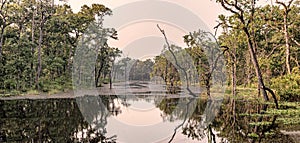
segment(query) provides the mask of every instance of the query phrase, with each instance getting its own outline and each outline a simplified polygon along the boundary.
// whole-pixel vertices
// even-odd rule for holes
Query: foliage
[[[286,75],[275,78],[271,80],[271,86],[275,89],[276,89],[277,94],[279,95],[282,100],[289,101],[299,101],[300,97],[300,75],[298,74],[289,74],[291,75]]]
[[[129,73],[129,80],[133,80],[148,81],[150,80],[150,73],[152,72],[152,68],[154,64],[152,60],[151,62],[151,59],[148,59],[144,61],[136,60],[135,62],[132,66]]]
[[[84,5],[78,13],[74,13],[69,5],[64,4],[60,5],[53,4],[50,0],[33,1],[25,0],[5,0],[0,3],[1,8],[0,13],[1,17],[0,24],[0,68],[0,90],[4,90],[3,94],[19,94],[34,90],[41,92],[53,92],[65,91],[71,88],[71,75],[75,49],[78,45],[78,41],[90,26],[93,23],[100,20],[105,15],[111,15],[112,11],[103,5],[99,4],[93,4],[90,6]],[[111,48],[107,46],[104,48],[100,48],[96,70],[100,64],[108,64],[107,60],[111,57],[116,57],[120,51],[116,48]],[[106,33],[113,32],[109,37],[116,39],[116,33],[113,29],[109,29]],[[105,65],[101,74],[110,70],[109,66]],[[18,91],[18,93],[12,91]]]
[[[257,74],[259,70],[261,71],[263,80],[267,88],[268,86],[277,91],[276,94],[281,97],[281,100],[298,100],[300,95],[299,88],[295,82],[299,77],[293,77],[299,75],[296,69],[299,69],[299,33],[299,3],[292,3],[287,7],[289,12],[290,13],[286,14],[284,7],[278,3],[271,5],[268,4],[260,6],[256,5],[257,1],[247,0],[242,2],[237,0],[232,1],[226,0],[218,0],[216,1],[232,14],[230,15],[219,15],[219,25],[215,28],[222,27],[222,33],[218,38],[222,46],[227,47],[227,51],[225,55],[227,63],[227,69],[229,77],[232,79],[236,76],[236,86],[241,86],[255,88],[260,87],[256,81],[260,79]],[[247,47],[252,45],[246,42],[252,41],[253,50],[258,62],[257,68],[254,62],[253,56]],[[248,30],[248,36],[244,31],[246,27]],[[283,4],[288,5],[290,1],[283,2]],[[231,79],[229,83],[233,84]],[[260,94],[263,90],[260,88]]]

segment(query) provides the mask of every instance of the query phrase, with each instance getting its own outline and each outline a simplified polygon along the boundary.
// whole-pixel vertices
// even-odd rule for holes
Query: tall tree
[[[289,26],[289,22],[288,17],[291,10],[291,4],[292,4],[294,0],[289,0],[287,4],[283,2],[276,0],[276,3],[282,6],[283,6],[284,10],[283,11],[283,20],[284,18],[283,27],[283,31],[285,39],[286,53],[285,51],[286,57],[286,66],[287,70],[286,68],[288,74],[291,74],[291,67],[290,62],[291,58],[290,49],[290,41]]]
[[[253,37],[251,34],[250,30],[250,26],[252,26],[254,18],[256,2],[256,0],[248,0],[242,1],[236,0],[232,1],[228,0],[217,0],[218,4],[219,2],[223,8],[228,11],[235,15],[234,16],[239,22],[239,23],[235,25],[230,25],[233,27],[239,29],[243,31],[247,38],[247,43],[249,52],[251,56],[252,62],[254,66],[256,74],[258,81],[259,88],[257,89],[260,90],[261,88],[263,96],[266,101],[270,99],[268,98],[267,94],[266,89],[261,71],[260,66],[257,59],[256,48],[255,42]]]
[[[34,0],[30,1],[30,4],[32,8],[31,7],[32,12],[31,27],[31,44],[32,42],[31,49],[31,56],[34,57],[35,49],[35,44],[34,46],[35,40],[35,29],[36,27],[35,22],[35,18],[37,13],[37,9],[36,2],[37,1]],[[30,80],[31,84],[30,82],[31,86],[32,86],[35,80],[34,79],[35,75],[34,77],[34,62],[32,59],[31,64],[32,65],[30,65],[32,73],[31,74],[31,82]]]
[[[39,81],[42,70],[42,50],[44,34],[44,27],[46,22],[50,17],[53,13],[52,4],[50,1],[46,0],[40,0],[38,4],[39,4],[38,8],[39,16],[39,31],[38,48],[38,62],[37,66],[36,81],[36,86],[38,90],[39,88]]]

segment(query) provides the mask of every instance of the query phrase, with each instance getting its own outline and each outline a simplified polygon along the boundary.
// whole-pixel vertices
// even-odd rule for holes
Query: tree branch
[[[287,3],[289,4],[286,4],[283,2],[276,0],[276,2],[274,3],[276,3],[283,6],[285,10],[286,14],[287,13],[290,11],[290,7],[294,0],[291,0]]]
[[[227,6],[226,5],[226,4],[232,7],[233,5],[227,2],[229,1],[226,0],[220,0],[221,4],[224,9],[233,13],[239,16],[241,15],[236,11],[235,11]]]
[[[190,100],[186,105],[186,114],[185,114],[183,122],[174,129],[174,132],[172,136],[168,142],[169,143],[171,143],[173,140],[176,134],[178,129],[183,126],[186,121],[188,118],[188,114],[190,111],[189,112],[190,108],[189,110],[190,104],[197,98],[194,98],[190,99]]]
[[[276,98],[276,96],[274,92],[273,93],[273,89],[272,91],[271,89],[267,87],[263,87],[266,91],[270,92],[270,93],[272,96],[274,100],[276,109],[279,109],[278,102]]]
[[[176,67],[177,65],[180,69],[181,70],[184,72],[185,77],[187,81],[187,86],[186,88],[192,96],[196,97],[196,96],[189,88],[189,80],[188,75],[184,68],[183,68],[179,65],[176,57],[173,51],[172,50],[167,38],[167,37],[164,30],[160,28],[160,27],[157,23],[157,26],[160,31],[163,35],[165,39],[165,41],[167,45],[168,49],[171,53],[175,61]]]
[[[296,45],[300,46],[300,43],[293,38],[292,36],[291,39]]]
[[[3,10],[5,3],[6,5],[7,0],[5,0],[2,2],[1,9],[0,7],[1,11],[0,12]]]
[[[275,46],[267,57],[268,59],[272,54],[273,56],[273,54],[275,50],[276,49],[281,46],[283,45],[280,44],[276,46]]]

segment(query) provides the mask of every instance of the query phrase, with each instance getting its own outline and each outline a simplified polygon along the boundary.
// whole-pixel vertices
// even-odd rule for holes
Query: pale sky
[[[143,59],[155,56],[160,54],[165,43],[164,38],[156,26],[158,23],[162,29],[164,29],[170,42],[181,47],[185,47],[182,37],[190,32],[200,29],[214,33],[214,28],[217,24],[218,15],[225,12],[215,0],[68,0],[67,4],[70,4],[74,12],[78,12],[83,4],[90,5],[94,3],[102,4],[113,10],[113,16],[107,18],[103,21],[108,23],[108,27],[114,27],[118,32],[118,36],[119,40],[109,40],[109,45],[113,47],[117,47],[123,51],[123,56],[127,56],[139,59]],[[268,0],[260,0],[260,3],[267,3]],[[183,12],[187,15],[182,15]],[[159,4],[155,6],[156,3]]]
[[[207,25],[209,25],[210,30],[213,30],[213,28],[217,23],[216,21],[219,14],[224,13],[224,11],[219,4],[216,3],[215,0],[161,0],[167,2],[174,3],[190,10],[200,17]],[[75,12],[79,11],[81,6],[85,4],[88,5],[95,3],[103,4],[111,9],[113,9],[125,4],[126,4],[139,1],[144,1],[142,0],[67,0],[69,5],[70,4],[74,12]],[[271,1],[272,0],[260,0],[259,3],[261,4],[265,4]]]
[[[188,9],[193,12],[197,15],[207,24],[212,31],[213,27],[218,23],[216,23],[217,17],[221,12],[222,14],[222,9],[219,4],[216,3],[215,0],[161,0],[168,2],[176,4]],[[85,4],[88,5],[95,3],[103,4],[113,10],[113,9],[123,5],[126,4],[139,1],[144,1],[142,0],[79,0],[68,0],[68,4],[70,4],[74,12],[75,12],[79,11],[81,6]]]

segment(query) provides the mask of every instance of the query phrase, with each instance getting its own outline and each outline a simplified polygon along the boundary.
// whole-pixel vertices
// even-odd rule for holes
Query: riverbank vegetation
[[[278,99],[288,101],[299,101],[300,74],[299,69],[300,46],[299,42],[300,33],[299,29],[300,25],[300,12],[299,1],[290,0],[285,2],[277,1],[271,4],[261,6],[257,5],[255,0],[244,1],[242,2],[238,1],[216,0],[223,8],[231,14],[223,14],[219,15],[218,24],[215,28],[216,30],[222,30],[218,38],[215,42],[219,44],[219,48],[223,51],[223,55],[226,61],[227,79],[227,83],[230,87],[226,92],[234,96],[246,94],[251,91],[249,96],[257,97],[262,96],[266,102],[271,99],[276,100]],[[184,36],[184,40],[187,46],[186,50],[195,62],[197,71],[201,73],[200,77],[205,87],[211,86],[211,66],[207,66],[209,62],[205,56],[203,41],[206,37],[200,32],[196,31]],[[166,53],[164,53],[155,58],[154,73],[162,76],[166,83],[177,83],[179,75],[173,74],[175,70],[175,66],[169,63],[164,60]],[[170,49],[175,52],[179,50],[171,44]],[[244,92],[244,89],[252,89]],[[251,90],[256,88],[258,90]]]
[[[74,54],[79,40],[91,23],[96,21],[96,15],[100,16],[111,15],[112,11],[103,5],[94,3],[91,7],[84,5],[79,12],[74,13],[69,5],[57,5],[51,0],[34,1],[28,0],[2,0],[0,6],[1,6],[0,13],[0,63],[0,95],[36,94],[43,92],[55,93],[65,91],[72,88],[72,80],[71,82],[73,60]],[[120,53],[119,49],[106,46],[99,50],[97,64],[95,68],[97,71],[95,75],[98,85],[108,75],[109,65],[108,59],[116,56]],[[117,39],[112,33],[111,38]]]
[[[83,35],[93,22],[99,25],[100,31],[106,31],[105,39],[118,39],[117,32],[113,28],[107,29],[100,26],[104,16],[113,14],[112,10],[101,4],[94,4],[90,6],[83,6],[80,11],[75,14],[67,4],[58,5],[49,0],[34,1],[28,0],[1,0],[0,21],[0,95],[38,94],[42,92],[55,93],[72,89],[72,76],[75,51],[78,46]],[[298,0],[291,0],[283,2],[278,0],[272,4],[260,6],[256,4],[257,0],[236,1],[216,0],[228,13],[219,15],[218,24],[214,29],[222,31],[212,44],[222,53],[227,71],[227,79],[224,84],[228,85],[226,93],[235,96],[240,95],[259,96],[268,101],[269,99],[291,101],[299,101],[300,97],[300,27],[300,5]],[[213,70],[208,65],[209,56],[205,56],[203,49],[205,45],[198,43],[205,34],[200,30],[184,35],[182,39],[186,43],[186,47],[179,47],[175,45],[167,45],[161,55],[157,55],[153,60],[140,61],[132,59],[135,63],[128,76],[132,80],[150,80],[151,77],[158,76],[174,90],[176,86],[181,84],[178,69],[174,63],[166,60],[166,55],[182,51],[189,55],[195,64],[198,74],[185,72],[187,74],[192,75],[187,81],[194,85],[199,84],[206,88],[208,95],[211,84]],[[93,69],[96,88],[105,83],[112,83],[117,73],[125,70],[119,65],[126,64],[126,58],[115,61],[122,53],[117,47],[110,47],[106,42],[96,49],[97,59]]]

